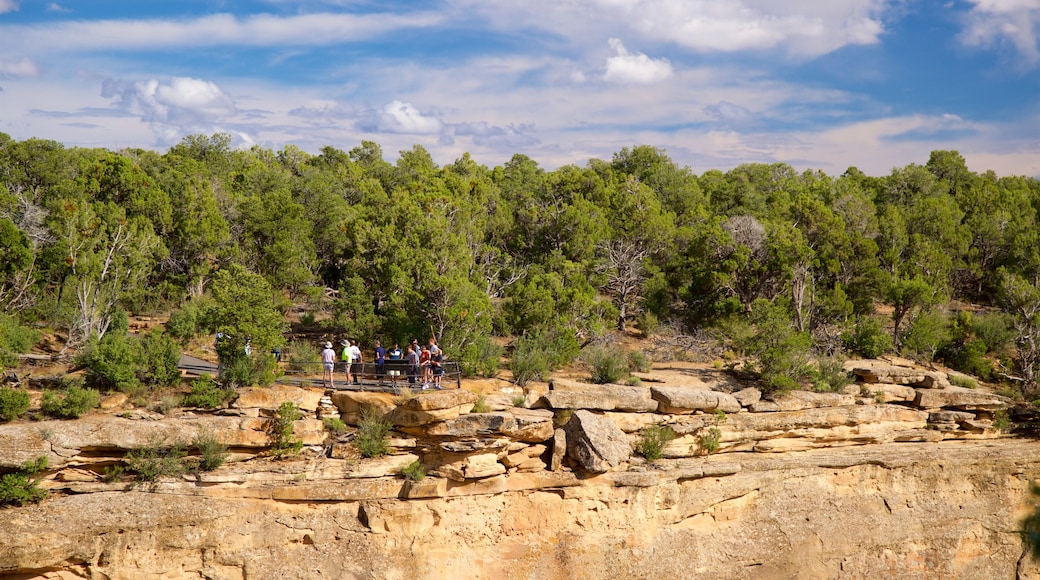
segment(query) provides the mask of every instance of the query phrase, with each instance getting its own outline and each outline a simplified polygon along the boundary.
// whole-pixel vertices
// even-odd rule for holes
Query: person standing
[[[341,360],[346,379],[348,385],[353,383],[352,376],[352,359],[350,349],[350,344],[349,340],[344,340],[340,342],[342,347],[341,354]]]
[[[443,351],[434,344],[434,349],[431,353],[430,358],[430,365],[433,382],[434,389],[442,389],[443,364]]]
[[[382,387],[385,373],[385,367],[386,349],[382,347],[380,341],[376,339],[374,349],[374,355],[378,385]]]
[[[431,356],[428,347],[423,345],[419,357],[419,365],[422,376],[422,389],[425,390],[429,389],[431,376],[430,359]]]
[[[322,351],[321,356],[323,367],[323,385],[327,388],[335,388],[333,371],[334,369],[336,353],[331,342],[326,342]]]
[[[407,351],[406,358],[408,365],[408,384],[416,384],[419,369],[419,354],[414,346],[415,345],[409,345]]]
[[[360,374],[362,370],[362,366],[363,362],[361,350],[357,345],[357,340],[351,339],[350,341],[351,371],[353,379],[353,384],[358,385],[360,384]]]

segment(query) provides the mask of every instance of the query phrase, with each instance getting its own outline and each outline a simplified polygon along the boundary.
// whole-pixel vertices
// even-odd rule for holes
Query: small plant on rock
[[[627,374],[627,370],[616,354],[610,349],[603,347],[590,347],[584,352],[582,357],[585,363],[589,366],[592,382],[598,384],[616,383]]]
[[[635,446],[635,451],[651,462],[655,461],[663,456],[663,451],[666,445],[676,437],[676,434],[672,428],[666,425],[658,424],[653,424],[643,429]]]
[[[401,473],[410,480],[417,482],[423,480],[425,477],[425,470],[421,461],[420,460],[416,460],[402,468]]]
[[[525,395],[517,395],[512,398],[512,403],[514,407],[521,408],[527,408],[527,400]]]
[[[336,435],[342,434],[347,432],[349,428],[347,424],[339,418],[331,417],[325,417],[323,421],[324,428],[328,431]]]
[[[232,389],[227,389],[220,387],[210,375],[206,374],[196,379],[192,384],[191,391],[183,398],[182,403],[185,407],[194,407],[210,409],[214,409],[222,406],[235,396],[235,391]]]
[[[384,456],[389,450],[389,434],[392,428],[392,423],[383,417],[375,410],[369,407],[363,410],[354,443],[361,455],[370,458]]]
[[[30,397],[28,392],[22,389],[2,387],[0,390],[0,422],[4,422],[11,421],[20,417],[28,411],[30,404]]]
[[[76,419],[88,411],[97,407],[100,401],[100,395],[98,391],[81,387],[76,385],[70,385],[64,395],[60,396],[50,392],[45,393],[41,403],[41,410],[47,415],[61,419]]]
[[[472,413],[486,413],[491,410],[485,396],[482,394],[477,397],[471,410]]]
[[[227,446],[222,443],[211,430],[200,430],[195,436],[192,442],[192,447],[197,450],[200,456],[198,467],[199,471],[212,471],[224,464],[227,458],[228,452]]]
[[[302,449],[303,441],[295,437],[294,430],[294,422],[301,418],[300,410],[290,401],[285,401],[279,407],[272,424],[273,448],[275,456],[279,457],[296,454]]]
[[[153,438],[148,445],[129,451],[125,457],[127,469],[143,481],[154,481],[161,477],[170,477],[182,474],[185,470],[182,460],[186,457],[187,453],[183,445],[179,443],[171,444],[159,438]]]
[[[34,460],[23,463],[18,471],[0,476],[0,506],[9,505],[15,505],[19,506],[42,501],[47,495],[47,491],[39,487],[39,473],[47,468],[47,459],[45,455]]]

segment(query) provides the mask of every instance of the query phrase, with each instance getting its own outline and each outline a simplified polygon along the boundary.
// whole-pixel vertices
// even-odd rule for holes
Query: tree
[[[999,282],[998,299],[1002,309],[1011,315],[1015,335],[1015,346],[1018,357],[1018,365],[1023,377],[1028,384],[1032,385],[1036,383],[1036,373],[1040,360],[1040,289],[1037,285],[1006,269],[1002,269],[998,272]]]
[[[276,308],[272,289],[263,276],[249,271],[239,264],[233,264],[214,273],[211,291],[215,304],[208,318],[212,331],[223,335],[224,339],[218,343],[217,350],[226,368],[250,361],[246,353],[246,344],[251,346],[253,363],[248,364],[252,371],[247,373],[250,380],[262,380],[273,364],[272,360],[267,354],[274,348],[283,346],[286,327],[282,313]]]
[[[909,279],[894,277],[888,281],[883,291],[883,298],[885,303],[893,308],[893,341],[897,349],[900,345],[902,326],[909,316],[931,304],[935,297],[935,289],[919,276]]]

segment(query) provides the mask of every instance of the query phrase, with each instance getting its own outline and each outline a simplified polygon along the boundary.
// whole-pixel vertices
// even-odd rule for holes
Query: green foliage
[[[486,413],[491,410],[484,395],[481,394],[477,396],[477,398],[471,410],[472,413]]]
[[[100,393],[96,390],[75,385],[70,385],[62,396],[50,391],[45,393],[41,402],[41,410],[47,415],[61,419],[76,419],[88,411],[97,407],[100,401]]]
[[[227,446],[222,443],[210,430],[200,430],[196,434],[192,441],[191,445],[198,453],[200,457],[198,465],[198,469],[202,471],[212,471],[218,468],[226,462],[228,454]]]
[[[550,328],[523,336],[517,339],[509,366],[516,383],[521,386],[532,380],[545,380],[550,372],[570,363],[579,354],[579,346],[573,330]]]
[[[249,271],[239,265],[233,264],[214,273],[212,293],[215,304],[208,317],[210,330],[223,333],[225,338],[217,346],[217,350],[224,364],[225,373],[220,379],[234,386],[271,384],[275,377],[275,362],[268,354],[273,347],[284,345],[283,331],[287,328],[282,315],[275,305],[274,292],[263,276]],[[248,343],[254,355],[247,356],[245,350]]]
[[[142,382],[154,387],[170,387],[176,385],[180,382],[180,373],[178,367],[181,354],[181,350],[170,336],[160,328],[149,331],[141,341],[141,365],[139,372]]]
[[[517,395],[512,398],[512,406],[519,408],[527,408],[527,401],[526,396],[522,395]]]
[[[0,312],[0,370],[17,364],[17,354],[27,353],[40,338],[40,333],[34,329],[21,325],[15,317]]]
[[[186,303],[171,313],[166,326],[166,330],[170,337],[178,341],[182,346],[186,346],[190,341],[203,333],[205,329],[208,312],[213,306],[212,301],[204,298],[200,298]]]
[[[811,378],[814,368],[810,365],[809,351],[812,343],[808,333],[796,331],[791,322],[789,312],[781,305],[760,299],[755,301],[751,319],[756,333],[748,340],[744,350],[755,359],[748,367],[759,374],[766,392],[786,392],[799,387],[802,381]]]
[[[339,418],[329,417],[323,418],[323,425],[326,430],[337,435],[345,433],[349,430],[349,426]]]
[[[142,353],[137,339],[126,335],[125,332],[110,332],[99,340],[92,340],[77,359],[78,364],[84,366],[86,385],[104,390],[114,390],[130,394],[137,392],[140,387],[140,381],[137,374],[141,364]]]
[[[185,472],[185,466],[182,460],[188,455],[184,445],[179,443],[170,443],[159,437],[154,437],[144,446],[129,451],[124,459],[127,465],[127,470],[143,481],[153,482],[162,477],[175,477]]]
[[[503,349],[486,335],[478,335],[464,347],[457,361],[464,376],[476,376],[490,378],[497,376],[500,366],[500,361]]]
[[[699,444],[704,453],[709,455],[715,452],[719,449],[721,441],[721,430],[715,426],[707,428],[707,432],[699,436]]]
[[[14,420],[22,416],[28,411],[30,404],[30,397],[28,392],[21,389],[4,387],[0,387],[0,421],[5,422]]]
[[[279,407],[272,421],[271,432],[273,439],[272,449],[276,457],[296,454],[303,448],[303,441],[295,437],[294,430],[294,422],[301,418],[301,412],[295,404],[289,401],[285,401]]]
[[[1009,413],[1007,409],[997,409],[993,415],[993,427],[1001,431],[1007,431],[1011,429],[1013,425]]]
[[[891,335],[884,331],[882,322],[879,318],[871,316],[865,316],[859,318],[851,331],[842,336],[845,348],[866,358],[876,358],[887,352],[892,351],[893,343]]]
[[[617,383],[627,375],[627,365],[623,358],[619,349],[600,346],[587,347],[582,355],[583,361],[588,365],[592,382],[598,384]]]
[[[185,407],[195,407],[211,409],[220,407],[226,403],[235,396],[234,390],[220,387],[209,374],[204,374],[192,382],[192,386],[190,392],[183,398],[182,403]]]
[[[628,370],[646,373],[652,369],[652,361],[648,358],[644,352],[637,350],[632,350],[627,352],[627,360]]]
[[[424,467],[421,461],[417,459],[411,463],[402,468],[401,473],[407,478],[412,481],[418,482],[424,479],[426,475]]]
[[[661,424],[654,424],[648,426],[642,430],[639,437],[634,446],[635,451],[649,461],[653,462],[662,457],[665,446],[677,436],[674,430],[669,426]]]
[[[951,385],[964,388],[974,389],[978,387],[978,384],[976,380],[968,376],[951,374],[949,378]]]
[[[14,505],[21,506],[32,503],[38,503],[47,497],[47,491],[39,487],[39,473],[46,469],[48,463],[46,456],[41,456],[35,460],[29,461],[21,465],[18,471],[0,476],[0,506]]]
[[[939,351],[950,341],[949,328],[944,316],[936,312],[923,312],[912,321],[902,338],[901,349],[904,354],[922,359],[930,363]]]
[[[389,420],[381,416],[377,411],[370,407],[366,407],[363,411],[358,425],[358,429],[354,441],[355,446],[363,457],[371,458],[384,456],[389,450],[389,434],[393,426]]]

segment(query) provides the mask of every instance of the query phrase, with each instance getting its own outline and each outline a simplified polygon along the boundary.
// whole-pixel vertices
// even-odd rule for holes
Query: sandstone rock
[[[506,424],[501,431],[508,436],[519,441],[534,443],[545,442],[553,437],[554,427],[553,423],[554,415],[552,411],[531,409],[512,408],[510,412],[514,420],[513,424]]]
[[[102,410],[110,410],[124,407],[128,402],[128,396],[124,393],[115,393],[101,399],[99,406]]]
[[[761,390],[753,387],[748,387],[733,393],[734,398],[736,398],[739,404],[744,407],[748,407],[762,399],[762,395]]]
[[[552,451],[550,463],[550,470],[556,472],[561,469],[567,450],[567,440],[566,431],[561,428],[555,429],[552,445]]]
[[[658,403],[658,411],[663,413],[687,414],[697,410],[704,411],[713,411],[718,409],[728,413],[738,412],[741,408],[741,404],[734,396],[720,392],[681,387],[666,387],[652,386],[651,395]]]
[[[348,424],[356,426],[359,422],[364,409],[369,408],[381,416],[385,416],[397,407],[397,396],[391,393],[358,391],[337,391],[332,394],[331,402],[339,411],[341,419]]]
[[[407,410],[422,411],[436,411],[457,408],[470,407],[477,401],[477,395],[467,390],[461,389],[423,391],[399,405]]]
[[[533,458],[538,459],[547,449],[545,445],[532,445],[520,451],[512,453],[501,459],[501,462],[508,468],[517,467],[522,464]],[[544,469],[544,462],[541,467]]]
[[[657,409],[658,403],[651,396],[650,389],[643,387],[626,386],[610,384],[602,385],[579,383],[556,378],[550,385],[551,389],[543,398],[551,409],[585,409],[611,411],[651,412]]]
[[[509,440],[505,438],[486,438],[484,439],[473,439],[443,442],[438,444],[439,448],[452,453],[469,453],[478,451],[495,450],[506,450],[509,444]]]
[[[324,388],[311,388],[286,385],[274,385],[270,387],[248,387],[239,390],[237,399],[232,403],[232,407],[239,408],[258,408],[270,410],[276,410],[283,402],[291,402],[303,411],[309,413],[315,412],[324,393]]]
[[[776,410],[783,411],[793,411],[816,408],[848,406],[856,404],[854,396],[837,393],[821,393],[796,390],[775,398],[771,401],[776,404]],[[751,410],[758,408],[756,403]]]
[[[1012,403],[1008,398],[981,390],[958,387],[950,387],[942,389],[918,389],[913,405],[925,409],[952,408],[964,410],[993,410],[1006,407]]]
[[[564,428],[566,432],[567,446],[567,455],[588,471],[595,473],[605,472],[625,461],[631,454],[631,446],[625,434],[611,421],[605,417],[583,410],[575,412]]]
[[[942,411],[934,411],[929,413],[928,420],[931,423],[956,423],[968,420],[973,420],[977,417],[974,413],[957,411],[944,410]]]
[[[437,466],[435,472],[454,481],[464,481],[468,479],[481,479],[504,474],[506,470],[505,466],[499,462],[496,453],[482,453],[467,456],[459,461]]]
[[[472,407],[472,403],[462,407],[453,407],[426,411],[410,409],[400,406],[394,409],[387,417],[395,427],[420,427],[439,422],[448,421],[457,418],[463,413]]]
[[[605,412],[604,415],[611,420],[625,433],[634,433],[639,431],[652,424],[664,423],[669,421],[670,416],[666,415],[651,413],[634,413],[612,412]]]
[[[869,388],[873,395],[880,398],[880,402],[884,403],[897,402],[912,402],[916,396],[916,391],[911,387],[899,385],[879,383],[871,385]]]
[[[345,478],[374,478],[400,476],[402,469],[420,458],[416,455],[410,454],[384,456],[377,458],[364,458],[350,466],[344,473]]]
[[[505,412],[490,412],[488,413],[470,413],[442,422],[428,426],[426,434],[436,437],[471,437],[479,435],[486,435],[503,432],[507,429],[516,430],[516,421],[512,414]]]

